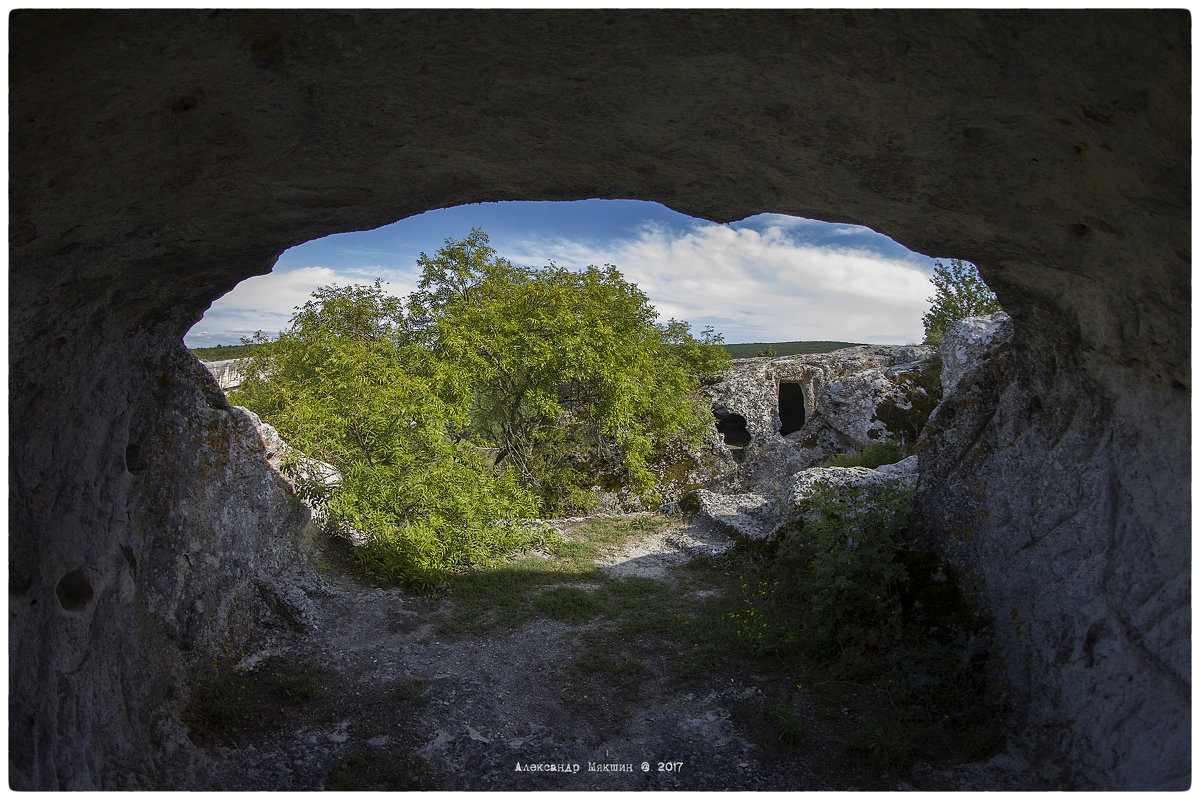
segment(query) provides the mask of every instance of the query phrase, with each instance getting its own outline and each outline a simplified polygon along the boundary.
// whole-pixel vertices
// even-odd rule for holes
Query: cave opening
[[[750,443],[751,439],[747,426],[747,421],[745,417],[732,411],[721,405],[713,406],[713,414],[716,419],[716,429],[723,438],[725,445],[737,461],[741,462],[744,458],[744,447]]]
[[[805,401],[803,391],[800,384],[792,382],[780,382],[778,396],[778,407],[781,424],[780,433],[785,436],[801,429],[805,422]]]
[[[146,458],[114,429],[174,366],[154,340],[195,316],[214,295],[294,236],[368,226],[386,215],[476,198],[638,193],[723,218],[771,207],[870,221],[917,245],[953,247],[988,264],[1013,302],[1016,322],[1046,311],[1019,341],[1018,354],[1039,354],[1066,340],[1074,352],[1021,367],[1004,393],[1008,400],[1039,391],[1073,410],[1068,431],[1100,466],[1041,451],[1048,437],[1016,436],[1004,415],[980,423],[999,446],[922,500],[947,514],[973,518],[967,478],[1021,477],[978,501],[985,513],[1013,496],[1065,510],[1020,525],[981,521],[974,542],[951,542],[964,561],[978,565],[981,612],[996,611],[995,639],[1016,678],[1015,722],[1068,750],[1052,759],[1099,786],[1188,780],[1187,684],[1187,542],[1187,449],[1176,423],[1187,416],[1187,391],[1163,398],[1168,375],[1188,381],[1188,340],[1169,335],[1190,317],[1187,179],[1189,73],[1187,11],[1018,15],[997,12],[939,15],[936,26],[909,12],[690,12],[676,24],[654,24],[647,11],[584,16],[341,13],[317,18],[242,11],[146,19],[135,14],[35,10],[13,16],[14,211],[13,222],[12,569],[43,594],[37,607],[12,602],[12,639],[40,645],[13,649],[11,686],[22,710],[10,781],[15,788],[152,786],[158,765],[183,760],[173,738],[159,755],[150,716],[186,674],[163,638],[197,598],[195,621],[221,620],[229,581],[204,597],[189,558],[154,560],[130,584],[112,545],[171,555],[182,521],[204,551],[230,555],[220,574],[264,574],[275,563],[244,549],[274,526],[180,502],[198,484],[191,470],[162,470],[156,483],[129,480],[119,461],[135,469]],[[1128,582],[1147,588],[1155,601],[1086,676],[1034,633],[1063,631],[1058,617],[1090,613],[1078,598],[1118,609]],[[58,618],[53,582],[82,556],[96,553],[95,599],[74,576],[62,584],[61,602],[112,615],[66,629]],[[775,718],[806,721],[808,696],[785,687]],[[1120,670],[1145,632],[1155,668],[1149,676]],[[127,601],[126,588],[155,592],[177,586],[171,605]],[[1103,557],[1120,566],[1115,583],[1073,566]],[[996,560],[997,546],[1031,531],[1039,545]],[[1037,581],[1032,569],[1056,561],[1071,581]],[[914,41],[906,69],[872,79]],[[1066,540],[1100,543],[1061,554],[1047,550]],[[155,674],[164,675],[138,693],[127,676]],[[724,310],[732,291],[702,278]],[[1113,435],[1112,407],[1134,433]],[[966,75],[945,69],[983,52]],[[1113,312],[1107,325],[1088,323],[1095,307]],[[784,743],[799,736],[793,727],[766,731]],[[103,129],[106,146],[71,132]],[[913,104],[954,114],[913,114]],[[1144,487],[1107,498],[1121,484]],[[57,180],[75,170],[92,180]]]

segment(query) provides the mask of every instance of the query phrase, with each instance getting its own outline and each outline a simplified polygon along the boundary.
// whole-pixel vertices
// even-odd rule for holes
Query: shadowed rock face
[[[1021,713],[1064,754],[1081,779],[1109,787],[1182,786],[1188,779],[1190,368],[1189,19],[1185,12],[346,12],[17,12],[10,25],[10,687],[11,785],[19,788],[152,787],[168,762],[188,758],[174,718],[184,673],[235,643],[263,575],[287,570],[301,525],[268,482],[265,458],[239,443],[234,413],[211,400],[216,385],[189,365],[179,339],[214,299],[248,276],[264,273],[286,247],[328,233],[369,228],[430,209],[472,201],[617,197],[657,200],[683,212],[719,221],[770,211],[869,225],[922,252],[974,260],[1015,321],[1003,414],[979,421],[979,446],[959,454],[968,466],[947,472],[941,502],[975,510],[973,572],[981,598],[1006,597],[990,611],[1021,623],[1000,628]]]

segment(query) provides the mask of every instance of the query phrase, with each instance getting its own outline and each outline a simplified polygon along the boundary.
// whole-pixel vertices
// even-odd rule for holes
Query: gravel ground
[[[619,685],[601,676],[586,684],[566,667],[577,657],[581,638],[605,623],[594,620],[580,626],[539,618],[518,628],[468,636],[440,637],[434,617],[448,600],[417,597],[398,589],[374,589],[334,570],[312,571],[299,586],[313,602],[310,633],[276,632],[241,663],[245,669],[271,663],[312,665],[320,675],[321,690],[307,702],[279,705],[231,730],[198,741],[201,760],[174,788],[216,790],[427,789],[440,790],[779,790],[915,788],[891,779],[839,773],[832,767],[855,724],[852,709],[829,719],[812,714],[803,747],[782,750],[761,737],[779,688],[771,679],[736,669],[683,678],[674,667],[684,659],[669,638],[632,638],[611,654],[642,666]],[[613,576],[676,580],[670,568],[701,553],[718,554],[732,544],[713,528],[680,522],[605,553],[598,563]],[[923,788],[954,788],[954,774],[927,770]],[[699,608],[711,591],[694,590],[684,595]],[[972,780],[1003,789],[1004,779],[980,779],[978,769]],[[579,520],[557,523],[567,537]]]

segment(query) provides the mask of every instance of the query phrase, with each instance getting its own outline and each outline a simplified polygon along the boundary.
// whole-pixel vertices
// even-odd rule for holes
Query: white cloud
[[[244,336],[251,336],[259,329],[270,335],[286,328],[294,310],[310,299],[311,293],[319,287],[335,283],[339,285],[370,284],[378,277],[388,282],[384,287],[388,293],[404,297],[416,287],[404,273],[388,268],[358,268],[338,271],[322,266],[309,266],[248,278],[214,303],[201,321],[188,332],[186,340],[190,346],[204,346],[217,343],[230,344]]]
[[[762,230],[703,224],[681,231],[658,226],[644,226],[634,237],[601,245],[541,238],[527,240],[507,256],[520,263],[537,264],[553,260],[561,266],[613,263],[648,295],[664,319],[671,316],[692,322],[695,328],[711,323],[729,342],[822,339],[891,343],[919,342],[923,333],[921,319],[933,289],[925,273],[913,264],[865,250],[793,242],[782,226],[768,223]]]
[[[538,266],[553,261],[564,267],[612,264],[647,294],[663,320],[672,317],[690,322],[696,331],[710,324],[730,342],[806,340],[837,340],[892,344],[921,341],[923,333],[921,321],[934,290],[925,272],[912,260],[889,257],[870,249],[850,246],[850,237],[829,235],[831,226],[823,227],[827,240],[812,242],[811,228],[822,223],[795,224],[795,218],[762,216],[751,226],[724,226],[701,222],[683,229],[647,223],[626,238],[581,240],[542,236],[492,242],[500,254],[519,264]],[[371,283],[377,276],[389,282],[387,291],[403,298],[416,287],[416,269],[354,264],[337,269],[309,266],[248,279],[216,303],[186,338],[191,346],[232,342],[259,329],[272,333],[285,327],[295,307],[303,304],[315,288],[329,284]]]

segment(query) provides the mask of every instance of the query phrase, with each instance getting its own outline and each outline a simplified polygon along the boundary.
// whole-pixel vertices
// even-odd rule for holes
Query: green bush
[[[694,391],[729,360],[718,335],[707,329],[695,338],[685,322],[658,323],[646,296],[612,267],[526,269],[497,256],[483,231],[474,230],[464,241],[449,240],[435,256],[420,255],[421,282],[407,303],[385,291],[383,284],[321,287],[293,316],[287,329],[272,340],[260,333],[245,342],[250,352],[246,380],[229,398],[269,421],[298,452],[335,466],[345,476],[337,488],[320,484],[294,470],[301,496],[323,503],[332,526],[364,532],[370,541],[354,555],[377,580],[424,589],[438,584],[447,572],[459,571],[543,541],[520,520],[590,509],[596,502],[590,488],[609,479],[651,503],[660,501],[649,460],[658,444],[678,436],[698,444],[711,414]]]
[[[839,707],[861,703],[860,725],[847,744],[876,766],[887,771],[921,760],[961,760],[985,758],[1000,746],[1003,733],[982,701],[982,660],[968,657],[946,625],[956,627],[960,634],[979,631],[978,626],[949,623],[948,608],[936,609],[932,616],[917,598],[929,599],[928,587],[917,583],[934,570],[901,548],[901,539],[908,524],[913,492],[884,485],[853,489],[820,487],[809,501],[805,518],[787,529],[773,554],[744,559],[738,606],[712,625],[759,659],[791,671],[799,695]],[[803,739],[803,727],[786,697],[775,711],[776,741],[786,745]],[[956,602],[947,597],[936,605],[965,604],[955,590]]]
[[[896,534],[906,526],[913,492],[889,485],[818,491],[808,509],[816,518],[807,519],[782,542],[777,557],[781,565],[806,571],[808,577],[806,593],[809,607],[823,628],[833,632],[845,624],[889,625],[899,616],[899,587],[907,578],[906,570],[897,559]]]
[[[868,467],[873,469],[883,465],[895,463],[913,454],[901,442],[891,439],[887,439],[873,444],[858,453],[850,454],[837,454],[830,458],[826,465],[834,467],[852,467],[859,466]]]

